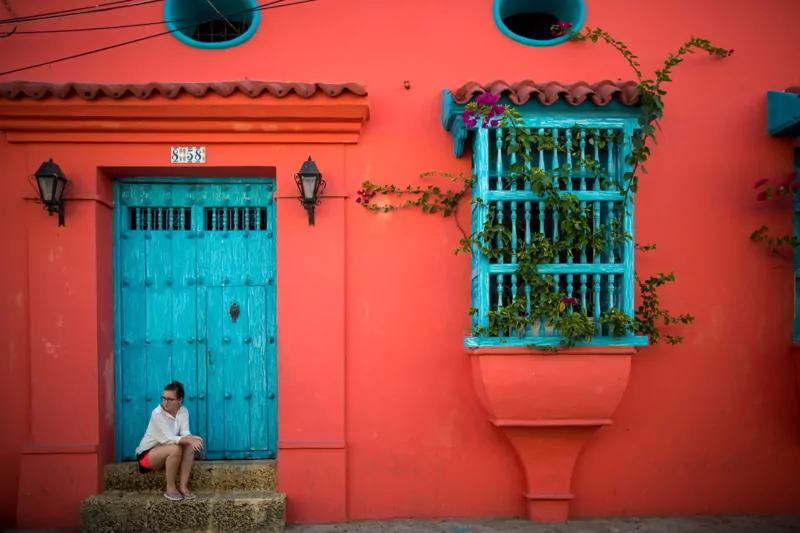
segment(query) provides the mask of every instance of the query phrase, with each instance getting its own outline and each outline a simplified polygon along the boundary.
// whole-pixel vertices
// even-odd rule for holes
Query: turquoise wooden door
[[[175,379],[186,386],[186,401],[193,432],[205,438],[209,459],[274,458],[276,447],[276,355],[274,211],[272,201],[273,182],[265,180],[254,183],[228,182],[167,183],[120,182],[117,186],[116,306],[117,318],[117,459],[132,460],[153,408],[157,405],[164,385]]]

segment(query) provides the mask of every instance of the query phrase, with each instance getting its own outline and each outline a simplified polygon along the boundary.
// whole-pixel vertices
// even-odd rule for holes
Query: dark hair
[[[165,386],[164,389],[166,391],[174,392],[178,400],[184,399],[184,388],[183,384],[178,381],[173,381]]]

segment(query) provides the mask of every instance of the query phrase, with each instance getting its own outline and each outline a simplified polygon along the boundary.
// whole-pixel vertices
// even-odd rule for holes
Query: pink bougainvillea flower
[[[769,179],[765,178],[762,178],[755,183],[754,188],[757,189],[761,187],[769,182]]]
[[[496,104],[499,99],[499,96],[489,93],[483,93],[477,97],[475,101],[479,105],[483,105],[492,107]]]
[[[505,112],[506,108],[505,106],[501,105],[494,105],[492,108],[492,114],[496,116],[497,115],[501,115]]]
[[[499,126],[499,121],[497,120],[491,120],[490,123],[490,127],[495,128]]]
[[[566,298],[562,298],[562,302],[565,304],[569,305],[573,305],[577,303],[577,302],[576,298],[568,297],[564,297]]]
[[[356,198],[356,203],[361,203],[362,201],[362,199],[360,198]]]
[[[475,127],[477,124],[477,120],[473,118],[468,118],[470,119],[465,119],[465,125],[469,128]]]
[[[760,201],[765,201],[767,198],[767,192],[762,192],[757,195],[757,200]]]
[[[730,49],[727,54],[729,56],[733,54],[734,50],[735,49]]]

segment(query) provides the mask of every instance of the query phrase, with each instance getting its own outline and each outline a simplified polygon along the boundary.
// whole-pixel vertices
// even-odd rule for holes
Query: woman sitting
[[[153,410],[146,432],[135,452],[140,472],[144,473],[166,469],[166,489],[165,498],[171,500],[194,499],[195,495],[188,490],[188,483],[194,459],[194,452],[203,450],[203,439],[190,435],[188,411],[182,404],[184,397],[184,387],[180,382],[174,381],[164,388],[161,404]],[[175,480],[180,465],[180,483],[178,491]]]

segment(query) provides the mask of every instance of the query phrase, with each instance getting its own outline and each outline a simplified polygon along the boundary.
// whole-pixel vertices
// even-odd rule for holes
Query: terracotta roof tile
[[[173,100],[183,92],[200,98],[211,92],[226,97],[238,92],[252,98],[268,95],[279,98],[293,93],[304,98],[310,97],[319,92],[334,97],[347,93],[359,96],[367,96],[367,91],[363,86],[355,83],[334,84],[318,83],[246,81],[199,83],[176,83],[158,82],[139,84],[88,83],[74,82],[58,84],[35,82],[14,81],[0,83],[0,99],[19,99],[23,98],[42,99],[47,97],[64,98],[76,96],[89,101],[103,97],[114,99],[121,99],[129,96],[140,99],[146,99],[152,96],[159,95]]]
[[[514,105],[522,105],[526,103],[534,96],[541,105],[551,105],[562,99],[569,104],[576,106],[583,103],[588,99],[597,106],[604,106],[615,99],[625,106],[633,106],[639,103],[640,95],[635,82],[631,81],[614,82],[607,80],[594,83],[578,82],[571,84],[563,84],[556,82],[548,82],[538,83],[531,80],[523,80],[509,84],[502,80],[498,80],[487,84],[482,85],[474,81],[466,83],[453,92],[453,101],[458,104],[464,104],[470,101],[476,95],[488,92],[496,95],[507,96]]]

